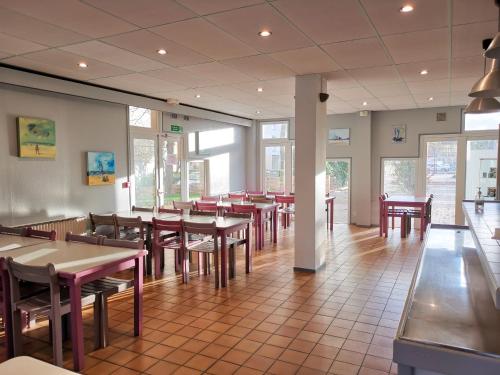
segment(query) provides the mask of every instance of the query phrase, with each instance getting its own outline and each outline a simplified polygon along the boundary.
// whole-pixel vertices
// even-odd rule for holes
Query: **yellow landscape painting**
[[[51,120],[22,117],[18,117],[17,121],[18,139],[18,156],[25,158],[42,158],[55,159],[56,153],[55,122]]]

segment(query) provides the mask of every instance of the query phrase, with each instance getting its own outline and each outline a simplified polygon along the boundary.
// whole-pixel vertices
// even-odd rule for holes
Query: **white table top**
[[[19,375],[23,374],[42,375],[72,375],[76,373],[50,364],[31,357],[25,356],[20,356],[8,360],[0,364],[0,373],[3,375]]]
[[[4,258],[11,257],[17,262],[28,265],[39,266],[44,266],[49,263],[53,263],[56,271],[74,274],[130,257],[136,256],[144,250],[138,250],[115,247],[102,246],[83,243],[60,241],[47,241],[42,243],[30,246],[10,250],[0,251],[0,257]]]
[[[386,201],[384,202],[394,202],[419,203],[426,203],[428,198],[425,196],[404,195],[393,195],[395,196],[390,196],[384,200]]]
[[[47,239],[43,239],[26,237],[14,235],[0,234],[0,256],[2,251],[10,250],[33,245],[49,241]]]

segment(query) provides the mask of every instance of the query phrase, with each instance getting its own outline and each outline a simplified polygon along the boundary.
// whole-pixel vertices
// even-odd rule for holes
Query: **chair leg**
[[[190,255],[191,253],[184,249],[182,251],[181,249],[181,253],[182,259],[181,257],[182,267],[183,281],[184,283],[188,283],[189,279],[189,263]]]
[[[215,288],[218,289],[219,287],[219,256],[218,251],[214,251],[213,254],[214,260],[214,264],[215,272],[214,270],[215,282]]]
[[[101,305],[98,294],[97,296],[96,294],[96,300],[93,305],[94,335],[94,349],[96,350],[101,348],[101,337],[100,316]],[[68,316],[71,314],[67,314]]]
[[[12,311],[12,321],[13,333],[12,337],[13,343],[13,352],[14,356],[18,356],[22,355],[22,326],[21,319],[22,319],[21,315],[22,315],[21,311],[16,309],[17,310]]]
[[[100,347],[103,348],[107,347],[109,338],[108,337],[108,307],[107,298],[104,294],[100,294],[99,302],[101,306],[100,307],[99,312],[100,314],[98,324],[99,325]]]
[[[229,278],[234,278],[235,276],[235,248],[234,246],[230,246],[229,249]]]
[[[61,367],[63,366],[63,362],[62,339],[62,329],[61,316],[52,316],[51,319],[52,344],[53,348],[54,365]]]

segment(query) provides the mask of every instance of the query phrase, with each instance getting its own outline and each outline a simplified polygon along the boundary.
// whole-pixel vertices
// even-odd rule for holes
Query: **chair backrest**
[[[247,199],[246,193],[242,192],[238,192],[240,193],[229,193],[228,196],[229,198],[244,199],[244,200]]]
[[[23,227],[21,228],[17,228],[7,227],[0,225],[0,234],[16,235],[21,236],[26,236],[27,234],[27,228]]]
[[[103,242],[102,243],[103,246],[116,247],[126,248],[131,249],[144,249],[144,240],[141,239],[137,241],[122,240],[116,239],[112,239],[104,238]]]
[[[132,212],[148,212],[153,213],[154,211],[154,207],[138,207],[134,205],[132,207]]]
[[[241,202],[242,200],[242,198],[228,197],[223,197],[222,200],[224,202]]]
[[[114,216],[115,220],[115,225],[118,231],[122,228],[138,228],[139,230],[139,237],[142,238],[144,237],[144,227],[141,216],[135,217],[121,217],[116,215]]]
[[[89,216],[91,227],[91,233],[99,235],[103,235],[107,237],[116,238],[118,237],[118,230],[116,226],[115,214],[109,215],[97,215],[89,212]]]
[[[248,191],[248,189],[246,193],[249,195],[265,195],[263,191],[259,190],[261,191]]]
[[[255,199],[266,199],[266,195],[262,194],[248,194],[248,199],[251,201]]]
[[[211,235],[217,238],[217,231],[216,222],[214,221],[211,223],[202,223],[186,221],[183,221],[182,226],[183,224],[183,229],[184,233],[198,234]]]
[[[295,196],[281,196],[277,195],[279,196],[275,196],[275,199],[276,203],[283,204],[287,204],[287,205],[296,203],[295,202]]]
[[[216,217],[216,212],[210,211],[190,210],[190,216],[205,216]]]
[[[200,211],[204,211],[217,212],[217,203],[215,202],[201,202],[197,201],[196,203],[195,201],[196,210]]]
[[[280,195],[284,195],[285,194],[284,191],[278,191],[280,192],[274,191],[268,191],[267,190],[266,195],[271,196],[275,196],[275,197]]]
[[[71,232],[67,232],[65,237],[65,241],[72,242],[78,242],[91,244],[98,245],[102,244],[102,240],[106,237],[102,236],[78,235]]]
[[[54,314],[60,315],[60,291],[57,273],[56,273],[54,265],[50,263],[45,266],[30,266],[15,262],[11,257],[7,257],[6,263],[10,281],[12,308],[17,309],[17,304],[22,298],[20,290],[20,282],[23,281],[32,282],[42,284],[47,284],[50,286],[51,302],[51,308]]]
[[[273,199],[264,197],[265,198],[255,197],[251,197],[251,202],[254,203],[265,203],[270,204],[274,203],[274,201]]]
[[[28,226],[26,236],[29,237],[44,239],[47,239],[55,242],[57,234],[55,230],[47,231],[33,229],[29,227]]]
[[[159,214],[166,213],[174,214],[178,215],[182,215],[183,211],[182,209],[168,208],[158,208],[158,212]]]
[[[225,212],[224,215],[225,218],[231,218],[248,219],[252,219],[252,214],[250,213],[229,212],[228,212]]]
[[[161,232],[167,231],[172,232],[177,232],[182,240],[183,236],[182,220],[162,220],[154,218],[152,219],[153,237],[153,243],[158,244],[162,243],[161,236]]]
[[[202,196],[200,200],[203,201],[208,201],[206,202],[215,201],[219,201],[221,197],[218,195],[216,196]]]
[[[231,211],[237,213],[249,213],[253,215],[255,215],[257,212],[256,205],[254,204],[234,204],[234,202],[231,206]]]
[[[190,210],[194,208],[194,202],[192,201],[185,202],[181,201],[174,201],[172,202],[175,209],[177,209]]]

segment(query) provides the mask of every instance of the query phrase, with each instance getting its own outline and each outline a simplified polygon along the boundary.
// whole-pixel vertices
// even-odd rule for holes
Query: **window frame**
[[[385,161],[398,161],[413,160],[416,162],[415,177],[415,194],[418,194],[420,187],[419,188],[420,172],[421,164],[420,157],[409,156],[407,157],[380,157],[380,180],[379,193],[380,195],[385,193],[384,189],[385,177],[385,171],[384,167]]]
[[[261,141],[269,141],[290,140],[290,120],[264,120],[266,121],[261,121],[259,122],[260,130],[260,137]],[[263,135],[263,127],[268,124],[279,124],[277,123],[285,124],[286,126],[286,137],[278,138],[264,138]]]

